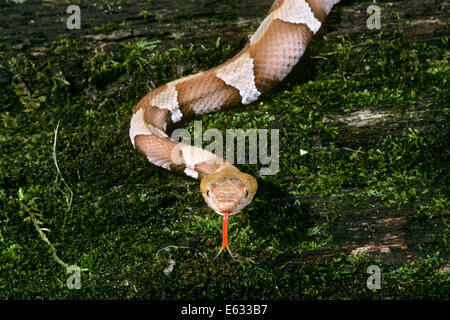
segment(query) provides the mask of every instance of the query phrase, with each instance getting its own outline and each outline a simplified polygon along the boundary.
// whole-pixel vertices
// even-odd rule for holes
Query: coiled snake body
[[[228,216],[238,213],[249,204],[257,190],[257,182],[252,176],[242,172],[224,159],[206,150],[173,140],[166,133],[168,126],[191,116],[208,113],[229,107],[248,104],[256,100],[280,81],[289,73],[302,56],[313,35],[319,30],[326,17],[338,0],[275,0],[267,15],[251,38],[248,44],[235,56],[219,66],[166,84],[148,93],[136,106],[132,116],[129,134],[133,146],[152,163],[167,169],[177,171],[201,181],[200,190],[208,206],[217,213],[224,216],[224,231],[222,248],[229,249],[226,239],[226,227]]]

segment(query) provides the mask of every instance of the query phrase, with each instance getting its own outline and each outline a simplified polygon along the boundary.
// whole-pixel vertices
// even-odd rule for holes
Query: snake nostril
[[[207,196],[210,197],[209,190],[207,190],[206,193]]]

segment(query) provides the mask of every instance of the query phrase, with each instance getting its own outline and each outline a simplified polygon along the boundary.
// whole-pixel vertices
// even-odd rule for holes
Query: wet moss
[[[280,171],[277,175],[258,177],[260,188],[254,201],[244,212],[230,220],[230,242],[237,261],[224,257],[212,260],[219,246],[221,221],[204,203],[195,182],[149,164],[134,151],[127,135],[131,109],[149,88],[223,62],[235,53],[228,47],[219,43],[210,47],[185,46],[159,51],[158,43],[145,40],[120,44],[114,51],[97,47],[87,40],[60,37],[49,43],[44,57],[17,53],[4,40],[0,40],[1,71],[0,184],[0,296],[4,298],[39,299],[176,299],[180,298],[275,299],[377,299],[446,298],[445,287],[448,283],[448,183],[449,179],[448,126],[448,39],[433,43],[406,43],[400,33],[381,33],[372,40],[357,41],[349,37],[323,38],[313,43],[307,66],[301,66],[284,82],[262,100],[249,106],[201,117],[203,129],[253,128],[280,129]],[[365,216],[374,205],[388,212],[406,211],[421,233],[408,244],[416,256],[392,259],[368,254],[349,255],[332,231],[345,212]],[[351,127],[342,116],[369,109],[386,111],[398,123],[406,123],[405,128],[389,127],[386,132],[379,123],[374,125],[374,141],[360,145],[356,150],[345,145],[353,139]],[[366,267],[372,264],[379,264],[383,273],[382,290],[372,291],[366,288]],[[66,286],[67,273],[61,262],[83,268],[81,290],[68,290]],[[45,243],[33,224],[23,220],[34,215],[51,243]],[[411,111],[428,121],[410,124]],[[243,170],[256,175],[260,166],[242,165]],[[101,30],[115,28],[115,24],[104,24]],[[193,133],[193,122],[182,124]],[[420,238],[425,234],[433,239],[425,243]],[[427,230],[430,224],[440,225],[437,229]],[[54,149],[60,174],[55,167]],[[52,253],[51,246],[56,250],[58,261]],[[305,81],[302,72],[310,74]]]

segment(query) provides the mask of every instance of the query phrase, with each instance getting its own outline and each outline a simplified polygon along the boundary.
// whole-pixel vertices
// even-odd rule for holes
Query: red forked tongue
[[[222,245],[219,251],[215,257],[216,258],[219,256],[223,249],[225,249],[229,252],[230,256],[234,259],[233,254],[232,256],[231,251],[228,244],[228,236],[227,238],[228,230],[228,222],[229,212],[224,212],[223,216],[223,220]]]
[[[227,212],[225,212],[223,216],[223,232],[222,247],[221,247],[222,249],[225,248],[229,251],[230,251],[228,243],[228,236],[227,238],[228,230],[228,221],[229,213]]]

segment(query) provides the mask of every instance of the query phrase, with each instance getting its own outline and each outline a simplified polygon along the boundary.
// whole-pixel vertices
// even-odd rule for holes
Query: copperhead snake
[[[248,44],[236,55],[224,63],[211,69],[170,82],[152,91],[142,98],[134,109],[131,121],[129,134],[133,146],[152,163],[166,169],[176,171],[201,181],[200,190],[208,206],[217,213],[223,216],[223,237],[222,246],[218,254],[225,248],[231,254],[227,239],[228,216],[238,213],[250,203],[257,190],[257,181],[251,175],[244,173],[221,157],[203,149],[173,140],[167,135],[167,128],[172,124],[193,116],[212,112],[225,108],[252,103],[282,80],[298,62],[314,34],[318,32],[327,15],[339,0],[275,0],[265,18],[250,39]]]

